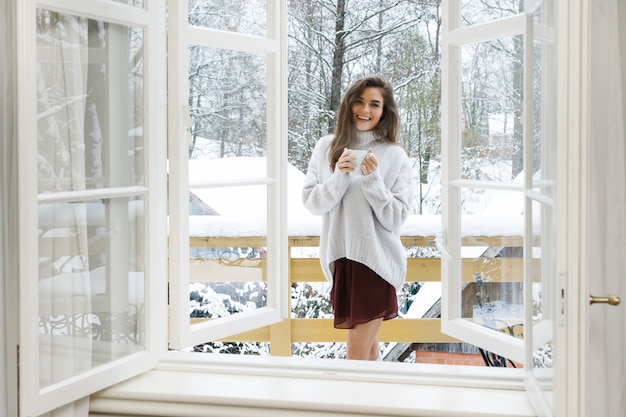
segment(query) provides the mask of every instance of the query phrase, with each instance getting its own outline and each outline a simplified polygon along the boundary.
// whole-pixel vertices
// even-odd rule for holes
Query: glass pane
[[[143,50],[143,30],[39,9],[37,13],[37,35],[38,165],[39,193],[144,185]]]
[[[532,288],[531,292],[532,306],[532,318],[533,329],[530,335],[532,358],[532,362],[529,367],[541,387],[546,393],[547,397],[550,397],[553,386],[555,359],[554,338],[554,327],[556,320],[555,298],[553,295],[556,290],[556,274],[554,260],[555,236],[550,225],[554,223],[552,206],[533,202],[532,217],[532,251],[531,276]]]
[[[532,270],[531,275],[532,289],[531,293],[533,330],[530,348],[532,362],[529,366],[549,404],[553,404],[555,360],[558,360],[558,352],[554,347],[554,331],[557,318],[556,303],[557,283],[556,258],[555,212],[552,199],[541,203],[535,202],[532,206]],[[555,198],[555,188],[557,163],[556,156],[556,79],[557,73],[555,40],[535,38],[533,70],[534,86],[533,111],[533,191],[548,197]],[[535,24],[554,28],[555,1],[544,1],[534,16]]]
[[[556,289],[556,273],[554,269],[553,252],[555,235],[550,226],[553,221],[554,212],[551,205],[533,202],[532,221],[533,232],[532,241],[532,269],[531,273],[532,285],[533,315],[532,313],[533,324],[538,324],[545,320],[554,322],[556,315],[555,306],[551,297],[546,298],[546,294],[553,294]],[[552,325],[546,327],[546,331],[537,334],[533,343],[537,345],[548,343],[552,343]]]
[[[190,193],[190,236],[266,236],[267,208],[267,187],[263,185],[248,185],[246,186],[199,188],[192,189]]]
[[[534,42],[533,81],[533,135],[532,139],[533,153],[533,187],[537,187],[540,192],[554,197],[553,183],[555,179],[555,158],[556,118],[552,113],[556,107],[556,96],[555,92],[556,82],[547,78],[548,74],[555,73],[554,63],[555,53],[554,46],[539,42]]]
[[[118,198],[102,200],[70,203],[42,204],[39,208],[39,292],[40,382],[42,387],[58,382],[106,363],[143,349],[145,345],[144,290],[144,200],[137,198]]]
[[[192,254],[196,256],[190,259],[190,318],[219,318],[250,311],[267,306],[266,269],[265,257],[267,252],[266,247],[218,247],[192,248]]]
[[[543,132],[542,121],[543,123],[542,112],[545,106],[542,102],[543,94],[542,75],[542,52],[540,43],[535,42],[533,46],[534,47],[533,56],[533,91],[532,106],[533,110],[532,119],[533,123],[532,140],[533,155],[532,164],[533,174],[538,176],[547,174],[541,170],[541,162],[543,158],[543,147],[544,141],[542,140]]]
[[[238,187],[219,187],[193,190],[198,199],[213,210],[212,214],[190,215],[190,317],[195,318],[218,318],[249,311],[267,306],[266,261],[268,254],[266,237],[267,227],[266,211],[267,186],[240,186]]]
[[[484,23],[502,18],[512,16],[523,12],[524,8],[524,0],[483,0],[479,1],[473,0],[460,0],[461,20],[461,24],[468,26],[481,23]]]
[[[188,21],[190,25],[253,35],[265,36],[267,32],[267,0],[189,0],[188,7]]]
[[[523,207],[524,197],[522,192],[476,189],[463,189],[464,198],[461,217],[461,228],[464,236],[472,236],[472,239],[465,239],[461,250],[462,260],[461,305],[462,317],[479,324],[514,337],[523,337],[524,310],[523,305],[523,233],[524,227]]]
[[[461,46],[461,73],[462,91],[459,106],[462,111],[461,130],[462,134],[461,153],[461,168],[463,177],[467,179],[490,181],[510,181],[519,175],[523,168],[522,94],[523,90],[523,37],[517,36]]]
[[[189,81],[189,97],[191,121],[189,152],[190,159],[207,159],[266,156],[267,151],[267,136],[266,132],[267,118],[267,61],[264,55],[198,46],[190,46],[189,51],[190,56]],[[266,170],[255,173],[255,176],[266,177]]]

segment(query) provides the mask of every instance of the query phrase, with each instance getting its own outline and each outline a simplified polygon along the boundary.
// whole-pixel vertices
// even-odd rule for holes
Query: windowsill
[[[474,416],[493,417],[536,416],[524,390],[522,369],[391,363],[271,357],[220,355],[172,352],[164,356],[157,368],[93,395],[90,407],[92,416],[105,415],[114,416],[116,412],[128,416],[165,416],[178,417],[215,415],[226,416],[332,416]]]

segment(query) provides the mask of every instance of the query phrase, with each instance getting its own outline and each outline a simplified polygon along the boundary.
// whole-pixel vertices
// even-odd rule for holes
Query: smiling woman
[[[0,236],[0,376],[5,381],[0,399],[0,417],[172,416],[229,415],[268,417],[449,416],[576,417],[590,415],[596,399],[614,399],[600,415],[623,415],[621,333],[610,343],[601,335],[624,323],[621,307],[595,305],[587,323],[588,290],[622,292],[623,246],[624,210],[624,151],[617,81],[598,87],[587,79],[590,56],[617,58],[608,37],[595,39],[591,56],[587,37],[618,23],[587,26],[587,13],[616,17],[602,8],[610,1],[558,1],[523,2],[538,8],[518,13],[519,1],[409,2],[362,0],[364,7],[350,12],[319,0],[289,3],[306,18],[287,21],[286,1],[172,0],[163,2],[91,0],[0,1],[0,103]],[[524,360],[522,369],[307,359],[292,350],[294,343],[340,341],[346,330],[336,330],[318,287],[297,282],[354,282],[368,265],[367,278],[396,291],[397,268],[381,271],[376,264],[383,250],[354,262],[331,258],[336,247],[325,246],[323,266],[345,264],[325,276],[316,257],[322,221],[302,226],[290,236],[289,162],[302,168],[310,161],[335,182],[324,196],[351,195],[334,205],[348,213],[334,224],[365,233],[375,227],[395,233],[406,211],[414,211],[403,225],[403,251],[423,247],[440,259],[412,259],[406,270],[419,292],[410,294],[414,315],[381,324],[380,338],[404,344],[465,340]],[[332,167],[327,152],[335,91],[343,91],[342,77],[388,67],[405,123],[399,135],[422,186],[444,194],[443,202],[406,207],[398,181],[376,178],[404,170],[402,149],[355,127],[352,138],[373,151],[363,176],[353,177],[350,155]],[[268,342],[269,356],[212,355],[180,351],[197,343],[225,340]],[[190,279],[195,272],[219,290],[211,306],[224,317],[191,321]],[[190,177],[195,165],[207,165],[216,152],[223,164],[249,157],[239,175]],[[321,319],[301,319],[289,306],[303,292],[309,296],[302,304],[318,304]],[[320,37],[308,43],[296,39],[291,71],[287,71],[287,30]],[[340,234],[338,242],[354,253],[380,243]],[[592,73],[603,82],[621,71],[593,60]],[[211,198],[219,199],[201,222],[190,216],[190,201],[202,210]],[[586,368],[596,363],[618,381],[614,386]],[[207,249],[209,261],[192,260],[191,246]],[[335,61],[330,33],[343,23]],[[557,346],[557,361],[536,362],[536,350],[550,355]],[[584,350],[597,344],[604,353],[591,363]],[[423,38],[426,27],[443,32],[444,47],[435,36]],[[594,121],[616,130],[581,129]],[[308,201],[321,215],[328,200]],[[235,190],[236,213],[223,201]],[[356,116],[365,123],[372,119],[373,107]],[[443,105],[439,107],[439,73],[443,80]],[[376,101],[357,93],[365,107]],[[384,247],[398,246],[392,233]],[[443,140],[440,160],[437,156],[439,135]],[[339,328],[353,316],[339,317]],[[254,19],[257,6],[266,18]],[[335,287],[336,299],[348,299]],[[441,136],[436,121],[442,111]],[[193,66],[187,58],[197,52]]]
[[[352,104],[351,108],[354,125],[358,131],[366,131],[375,129],[383,115],[384,103],[383,95],[380,89],[375,87],[367,87],[362,92]]]
[[[323,271],[332,288],[330,297],[334,315],[334,328],[347,329],[347,359],[381,360],[378,332],[383,321],[398,317],[397,293],[406,278],[406,254],[400,238],[400,229],[409,215],[413,194],[411,165],[405,151],[397,145],[396,138],[399,126],[399,117],[391,85],[382,77],[372,76],[356,80],[347,91],[339,107],[337,132],[333,135],[324,137],[317,143],[310,162],[303,189],[303,204],[314,214],[323,216],[323,226],[320,237],[320,259]],[[362,164],[355,164],[356,156],[352,156],[352,148],[369,150]],[[363,175],[355,178],[348,175],[358,169]]]

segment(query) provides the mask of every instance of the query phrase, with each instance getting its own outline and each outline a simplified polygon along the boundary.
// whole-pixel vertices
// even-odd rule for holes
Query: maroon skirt
[[[352,329],[357,324],[365,323],[378,318],[385,320],[393,319],[398,316],[398,307],[396,291],[394,287],[368,267],[358,262],[343,258],[335,262],[333,282],[330,298],[334,314],[334,327],[340,329]]]

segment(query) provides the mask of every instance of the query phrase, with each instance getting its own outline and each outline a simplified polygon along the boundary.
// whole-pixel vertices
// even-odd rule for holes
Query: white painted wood
[[[180,0],[169,2],[169,112],[170,128],[169,132],[170,238],[170,341],[170,346],[175,349],[182,349],[278,322],[288,314],[287,284],[288,274],[288,254],[286,226],[287,112],[287,1],[267,2],[268,32],[266,37],[253,36],[190,26],[187,19],[187,1]],[[267,63],[267,178],[252,178],[220,181],[211,179],[190,185],[188,171],[188,141],[190,119],[189,115],[187,78],[189,45],[200,45],[247,52],[263,53]],[[267,185],[267,258],[263,275],[267,283],[267,305],[263,308],[201,323],[189,324],[189,284],[190,280],[188,195],[190,190],[197,186],[221,187],[250,185],[251,184]],[[231,274],[258,275],[258,271],[230,268]],[[245,278],[241,275],[232,281],[239,281]]]
[[[442,37],[443,41],[442,72],[442,214],[443,230],[441,240],[444,253],[450,255],[442,258],[442,332],[451,336],[500,355],[519,363],[525,363],[526,359],[523,341],[496,331],[488,329],[480,324],[463,318],[461,312],[461,298],[463,285],[461,277],[461,188],[472,187],[524,192],[529,187],[525,184],[497,183],[486,183],[482,181],[469,181],[461,178],[461,134],[460,130],[462,113],[461,107],[461,77],[460,48],[466,44],[520,34],[526,34],[532,21],[531,15],[523,14],[468,27],[460,27],[459,18],[460,5],[458,0],[451,0],[443,3],[443,12]],[[533,115],[527,112],[526,119]]]
[[[0,416],[5,417],[18,415],[18,369],[14,365],[18,356],[19,336],[19,324],[17,318],[19,314],[19,281],[13,277],[19,276],[18,259],[18,189],[12,185],[18,169],[16,157],[17,144],[13,139],[17,133],[16,117],[17,103],[17,69],[14,64],[17,55],[16,28],[17,22],[16,15],[17,3],[13,2],[1,1],[0,6],[0,54],[3,58],[0,80],[0,140],[1,144],[0,151],[0,216],[4,219],[12,219],[8,222],[3,221],[0,226],[0,301],[3,305],[0,316]]]
[[[82,1],[37,2],[33,0],[17,2],[17,46],[18,132],[20,261],[20,365],[20,416],[25,417],[35,416],[85,397],[96,391],[154,367],[158,359],[158,349],[164,346],[164,308],[158,306],[156,299],[164,299],[166,260],[165,185],[165,91],[164,74],[165,40],[164,31],[155,29],[165,27],[165,4],[147,11],[116,3],[107,4],[90,0]],[[146,186],[121,187],[78,193],[66,192],[38,197],[37,158],[37,112],[37,61],[35,9],[39,7],[105,21],[113,16],[109,21],[116,24],[142,26],[145,31],[144,41],[146,53],[144,57],[145,114],[143,119],[147,128],[144,132],[148,144],[146,156]],[[39,292],[38,247],[38,203],[64,203],[85,199],[107,199],[137,195],[145,197],[145,240],[138,243],[147,248],[142,254],[145,259],[155,259],[145,265],[146,322],[139,323],[145,331],[145,340],[124,353],[110,343],[103,349],[109,354],[99,357],[99,342],[91,341],[84,348],[93,358],[101,360],[101,364],[49,385],[41,386],[40,375],[47,352],[42,349],[38,332],[39,304],[36,296]],[[125,202],[118,208],[127,216],[129,203]],[[126,295],[127,288],[119,286],[117,292]],[[118,87],[125,88],[126,83],[118,77]],[[111,353],[121,356],[119,360],[110,360]],[[50,357],[57,358],[64,350],[60,349]],[[78,342],[74,340],[73,349],[78,351]]]
[[[616,0],[596,0],[586,3],[588,18],[583,23],[589,26],[583,41],[588,49],[588,112],[586,116],[589,122],[588,128],[582,132],[582,151],[586,164],[582,180],[586,184],[584,201],[588,202],[586,215],[581,224],[586,230],[587,237],[583,242],[583,256],[587,261],[580,278],[581,282],[580,317],[586,330],[582,335],[584,339],[581,344],[581,391],[583,395],[581,410],[585,415],[599,415],[607,417],[623,417],[626,413],[626,294],[626,143],[625,137],[623,99],[624,68],[620,68],[620,55],[626,54],[626,45],[620,43],[620,32],[623,22],[618,19],[620,8],[624,17],[623,2]],[[620,295],[622,301],[620,305],[597,304],[589,305],[588,296],[606,296],[610,294]]]
[[[101,20],[122,25],[137,26],[148,26],[152,16],[158,7],[150,8],[146,10],[118,2],[106,2],[98,0],[37,0],[37,4],[40,8],[55,10],[63,13],[74,14],[97,20]]]
[[[190,139],[190,131],[191,119],[189,114],[187,73],[188,65],[187,2],[183,0],[168,1],[168,53],[167,57],[168,69],[168,151],[169,215],[168,241],[170,265],[170,276],[177,277],[170,282],[169,302],[169,325],[170,329],[169,344],[176,349],[186,345],[189,337],[189,235],[188,198],[190,189],[188,181],[188,143]]]
[[[456,367],[418,364],[408,367],[404,364],[286,358],[245,357],[234,360],[216,355],[204,355],[204,359],[194,359],[190,356],[172,361],[163,361],[159,368],[99,393],[91,398],[90,417],[117,416],[158,416],[181,417],[217,415],[224,416],[427,416],[535,417],[521,382],[522,370],[478,367]]]
[[[534,368],[534,356],[536,348],[547,343],[554,346],[556,320],[554,320],[557,288],[555,284],[557,276],[557,243],[555,234],[558,208],[555,204],[554,193],[567,190],[567,184],[555,182],[559,169],[564,169],[563,164],[557,164],[558,135],[556,127],[558,113],[555,83],[557,77],[556,46],[552,30],[546,26],[556,20],[554,3],[549,1],[537,1],[534,7],[540,7],[539,13],[543,21],[541,25],[527,19],[527,32],[524,63],[525,79],[525,97],[533,96],[535,83],[540,82],[540,113],[533,108],[535,100],[525,102],[524,115],[524,146],[526,217],[526,235],[534,239],[525,239],[524,252],[525,329],[531,329],[525,332],[525,348],[526,364],[525,383],[529,398],[539,416],[553,416],[553,396],[555,380],[555,372],[553,368]],[[533,237],[539,233],[539,247],[541,260],[540,273],[542,319],[536,323],[533,310],[533,284],[536,273],[533,269],[533,258],[537,243]],[[535,167],[534,157],[533,132],[525,126],[534,126],[534,114],[540,114],[539,126],[541,130],[540,167]],[[539,81],[534,81],[535,41],[540,48],[541,72]],[[539,168],[543,180],[535,182],[533,175],[535,168]],[[545,35],[538,36],[537,29]],[[553,355],[559,355],[553,348]],[[546,188],[537,188],[540,184]]]
[[[37,170],[36,159],[27,157],[37,148],[37,126],[30,121],[37,119],[33,115],[36,104],[36,70],[36,61],[33,52],[36,48],[35,7],[34,2],[24,1],[17,6],[17,21],[16,25],[17,45],[17,131],[19,140],[17,141],[19,190],[18,195],[18,210],[20,214],[18,222],[19,244],[19,346],[20,362],[19,379],[22,386],[30,389],[21,388],[19,394],[20,412],[28,416],[38,398],[39,374],[38,340],[37,327],[33,321],[39,314],[34,314],[30,306],[32,302],[27,295],[38,293],[38,264],[32,261],[32,257],[37,255],[37,220]]]
[[[582,146],[584,133],[588,128],[588,121],[585,116],[588,112],[588,68],[589,50],[584,40],[589,26],[585,23],[587,0],[578,0],[569,2],[563,21],[566,32],[564,38],[568,50],[566,57],[568,72],[567,93],[560,91],[559,98],[567,99],[560,108],[567,108],[566,114],[567,150],[567,178],[563,180],[568,186],[566,198],[567,204],[566,228],[562,236],[565,247],[565,268],[563,272],[565,281],[562,287],[564,316],[563,333],[557,335],[557,348],[563,356],[561,363],[565,366],[557,366],[556,388],[557,392],[555,410],[558,417],[583,416],[587,415],[581,405],[585,401],[583,374],[583,370],[586,366],[582,344],[587,328],[580,315],[584,290],[582,286],[581,275],[588,260],[584,256],[583,247],[588,236],[587,231],[582,222],[586,215],[586,206],[587,184],[583,174],[586,169]]]
[[[279,53],[279,48],[280,44],[278,40],[270,38],[220,30],[193,26],[188,26],[189,37],[193,44],[239,51],[244,52],[263,53],[261,54]]]
[[[276,310],[278,317],[277,321],[284,319],[290,314],[289,255],[287,224],[288,212],[287,194],[288,136],[288,34],[287,14],[288,1],[267,1],[268,31],[268,36],[275,41],[277,49],[274,53],[268,55],[268,101],[267,105],[268,117],[267,129],[268,147],[268,175],[276,181],[268,187],[268,249],[274,254],[268,260],[268,280],[272,281],[272,286],[268,286],[268,305]]]
[[[501,37],[507,37],[524,34],[526,25],[526,17],[522,14],[518,14],[493,21],[469,26],[465,26],[452,31],[448,34],[448,39],[450,43],[456,46],[460,46],[465,44],[477,42],[482,42]]]

